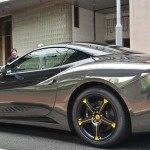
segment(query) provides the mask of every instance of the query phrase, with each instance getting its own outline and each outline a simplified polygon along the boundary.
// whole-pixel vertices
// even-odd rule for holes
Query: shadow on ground
[[[19,125],[1,124],[0,125],[0,132],[6,133],[17,134],[26,135],[45,138],[47,139],[54,140],[63,141],[67,143],[72,143],[72,142],[78,145],[82,145],[82,146],[86,145],[87,146],[74,132],[69,132],[58,130],[45,128],[29,126]],[[150,149],[150,133],[142,133],[144,134],[139,134],[129,137],[126,141],[115,147],[109,149],[121,150],[122,149]]]

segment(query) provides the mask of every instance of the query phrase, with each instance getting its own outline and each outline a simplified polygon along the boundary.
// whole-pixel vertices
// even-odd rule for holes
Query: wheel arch
[[[71,95],[69,99],[68,105],[67,108],[67,114],[69,126],[72,131],[74,131],[74,128],[72,118],[72,110],[75,100],[80,93],[89,88],[94,87],[99,87],[113,92],[113,93],[117,98],[121,104],[124,109],[126,114],[128,118],[128,122],[130,130],[131,132],[131,120],[129,110],[127,105],[125,101],[119,93],[112,87],[104,83],[99,82],[95,81],[90,82],[86,83],[85,83],[76,88]]]

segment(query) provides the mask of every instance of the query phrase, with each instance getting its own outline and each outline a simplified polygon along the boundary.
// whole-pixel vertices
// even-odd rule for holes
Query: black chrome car
[[[42,47],[34,50],[19,58],[8,65],[2,67],[0,78],[0,122],[41,126],[66,130],[70,131],[75,130],[81,138],[93,146],[102,147],[109,147],[119,143],[129,136],[131,132],[143,132],[150,131],[150,61],[150,57],[147,55],[129,51],[119,47],[104,46],[95,44],[85,43],[69,43],[65,44],[59,44]]]

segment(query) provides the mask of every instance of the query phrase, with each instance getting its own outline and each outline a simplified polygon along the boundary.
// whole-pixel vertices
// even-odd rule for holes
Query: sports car
[[[65,43],[61,44],[50,45],[37,48],[22,56],[13,61],[13,62],[2,67],[0,73],[0,123],[21,124],[46,127],[70,131],[75,131],[82,140],[96,147],[109,147],[118,144],[127,138],[131,133],[144,132],[150,131],[150,57],[149,55],[130,50],[130,51],[122,47],[103,45],[92,43]]]

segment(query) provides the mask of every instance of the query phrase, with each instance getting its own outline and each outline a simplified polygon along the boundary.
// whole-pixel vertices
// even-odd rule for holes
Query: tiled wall
[[[12,31],[13,35],[13,46],[18,50],[18,54],[21,55],[35,48],[40,44],[42,44],[46,45],[56,43],[67,42],[72,41],[72,32],[71,7],[70,3],[65,5],[51,6],[43,7],[36,9],[28,9],[23,11],[17,12],[13,15],[12,21],[13,27]]]

